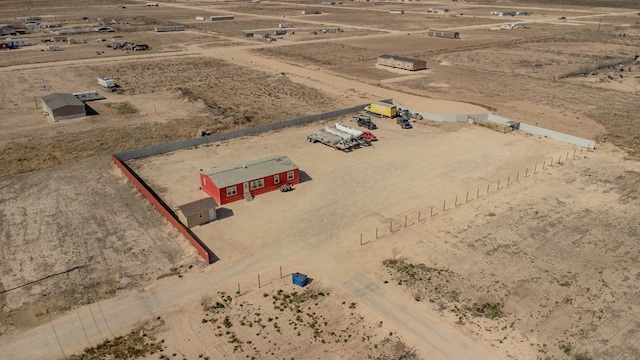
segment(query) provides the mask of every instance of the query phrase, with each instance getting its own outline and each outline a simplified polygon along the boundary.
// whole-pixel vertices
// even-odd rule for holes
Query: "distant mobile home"
[[[18,39],[8,38],[3,41],[3,42],[7,44],[9,48],[15,48],[23,46],[27,46],[31,45],[29,39]]]
[[[169,32],[180,31],[184,31],[185,28],[184,25],[174,25],[172,26],[156,26],[155,28],[155,32]]]
[[[223,21],[234,20],[234,15],[220,15],[216,16],[210,16],[210,21]]]
[[[296,164],[286,156],[278,155],[244,163],[229,167],[217,169],[207,173],[200,174],[201,189],[218,203],[222,205],[243,199],[252,200],[254,196],[271,191],[278,190],[283,184],[293,185],[299,183],[299,170]]]
[[[377,63],[381,65],[411,71],[415,71],[419,70],[426,69],[426,61],[422,60],[405,57],[383,54],[378,57]]]
[[[460,36],[459,32],[440,30],[429,30],[428,32],[428,36],[436,37],[449,38],[454,39],[458,39],[461,37]]]
[[[404,10],[390,10],[390,13],[393,14],[404,14]]]

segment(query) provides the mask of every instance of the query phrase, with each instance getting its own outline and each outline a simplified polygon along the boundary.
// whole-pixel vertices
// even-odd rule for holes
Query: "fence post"
[[[553,167],[553,158],[551,158],[550,165],[550,167]]]
[[[280,278],[281,280],[283,276],[282,275],[282,266],[280,266]]]
[[[559,155],[558,164],[562,163],[561,162],[561,155]]]
[[[543,170],[546,170],[546,161],[547,160],[543,161]]]
[[[487,195],[489,192],[490,188],[490,184],[488,184],[487,187]]]
[[[508,176],[507,184],[507,188],[509,186],[510,182],[510,176]]]
[[[237,294],[240,295],[241,294],[240,285],[238,282],[238,290]]]
[[[421,211],[419,211],[418,218],[418,222],[422,221],[421,218]],[[426,220],[426,219],[427,218],[423,219]]]
[[[575,159],[576,155],[576,149],[574,149],[573,157],[571,158]]]
[[[517,183],[519,180],[519,172],[517,172],[516,181]]]
[[[454,203],[454,207],[457,207],[457,199],[458,199],[457,195],[456,195]]]
[[[565,161],[568,161],[568,158],[569,152],[567,152],[566,155]]]
[[[500,188],[500,180],[498,180],[497,185],[497,190],[501,189]]]
[[[525,178],[528,177],[528,167],[527,169],[526,167]]]
[[[405,227],[407,227],[407,223],[408,215],[405,215]]]
[[[479,187],[477,190],[477,197],[476,197],[478,200],[479,196]]]
[[[534,170],[533,174],[536,174],[537,172],[537,164],[534,165]]]
[[[446,200],[444,200],[443,205],[443,212],[447,211],[446,210]]]
[[[362,244],[363,236],[361,232],[360,237],[360,246],[362,246]]]
[[[430,217],[433,217],[433,206],[431,206],[431,210]]]
[[[258,273],[258,285],[260,289],[261,287],[260,276]]]
[[[467,190],[465,203],[467,203],[469,200],[468,201],[469,193]]]

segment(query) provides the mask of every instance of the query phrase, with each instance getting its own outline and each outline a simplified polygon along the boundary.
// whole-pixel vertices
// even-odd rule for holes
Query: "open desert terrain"
[[[634,0],[320,1],[95,0],[88,3],[66,0],[2,1],[0,20],[3,44],[17,41],[22,45],[0,49],[0,292],[0,359],[640,359],[640,97],[640,4]],[[301,182],[290,192],[275,191],[217,207],[218,220],[189,229],[216,257],[207,265],[182,234],[157,210],[112,161],[112,154],[196,138],[202,132],[216,135],[369,103],[388,98],[414,111],[451,115],[489,113],[596,142],[594,150],[519,130],[504,133],[470,123],[411,119],[412,129],[402,129],[395,120],[375,117],[377,141],[348,153],[305,140],[312,132],[339,122],[357,128],[352,114],[125,161],[169,209],[204,197],[198,174],[274,155],[287,155],[301,170]],[[43,95],[96,91],[104,98],[85,102],[87,116],[53,122],[43,107]],[[381,54],[426,60],[426,69],[413,72],[377,64]],[[460,33],[458,39],[428,36],[430,28]],[[310,282],[302,288],[291,283],[296,272],[307,274]],[[98,84],[97,77],[110,77],[118,86],[109,90]],[[179,31],[157,32],[162,26],[182,26]],[[214,22],[210,16],[233,16]]]

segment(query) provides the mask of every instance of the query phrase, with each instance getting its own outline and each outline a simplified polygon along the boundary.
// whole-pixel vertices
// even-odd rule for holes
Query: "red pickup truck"
[[[368,131],[363,131],[363,138],[370,141],[376,141],[378,140],[376,136],[372,133]]]

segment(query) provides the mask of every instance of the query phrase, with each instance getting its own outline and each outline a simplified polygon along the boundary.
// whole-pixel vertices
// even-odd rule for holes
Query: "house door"
[[[243,185],[243,194],[245,195],[250,194],[249,185],[249,183],[248,182],[244,182]]]

